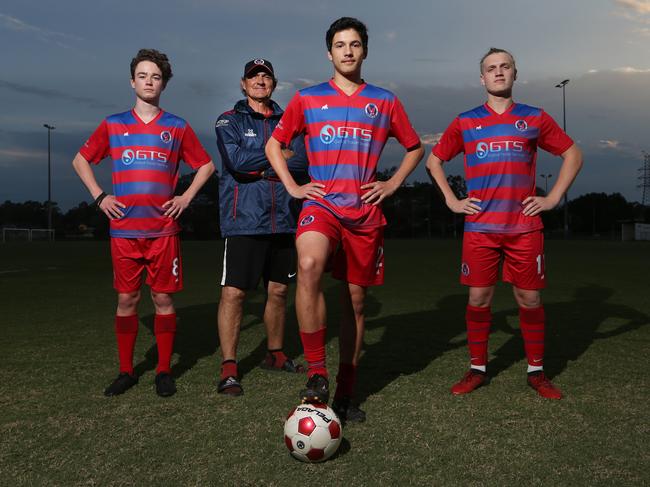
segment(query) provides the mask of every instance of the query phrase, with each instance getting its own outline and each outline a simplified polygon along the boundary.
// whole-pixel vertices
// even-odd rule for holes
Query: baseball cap
[[[265,71],[269,74],[275,78],[273,67],[271,63],[267,60],[261,58],[257,58],[250,61],[245,65],[244,70],[244,77],[248,76],[252,72],[255,70],[261,70]]]

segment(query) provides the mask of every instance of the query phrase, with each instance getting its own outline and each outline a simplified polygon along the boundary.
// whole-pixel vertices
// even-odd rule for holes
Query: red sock
[[[164,372],[171,373],[171,358],[173,351],[173,346],[176,330],[176,314],[161,315],[156,314],[154,318],[154,334],[156,338],[158,353],[158,365],[156,371],[158,373]]]
[[[138,331],[138,315],[132,315],[130,316],[116,316],[115,321],[115,332],[117,340],[118,351],[120,367],[120,373],[124,372],[133,375],[133,354]]]
[[[535,308],[519,308],[520,324],[528,365],[534,367],[543,367],[544,351],[545,325],[545,314],[543,306]]]
[[[226,360],[222,362],[221,367],[221,379],[224,379],[228,377],[233,377],[238,378],[238,373],[237,362],[231,359],[230,360]]]
[[[338,373],[336,379],[337,385],[334,399],[339,399],[345,396],[352,397],[354,394],[354,388],[356,380],[356,371],[357,367],[355,365],[347,363],[340,363]]]
[[[488,340],[492,318],[490,307],[481,308],[467,305],[466,312],[467,338],[470,355],[470,366],[475,366],[483,368],[487,365]]]
[[[326,366],[326,350],[325,346],[326,342],[326,332],[327,328],[324,327],[317,331],[310,333],[300,331],[300,336],[303,346],[305,359],[308,365],[308,377],[319,374],[325,377],[329,377]]]
[[[277,368],[281,368],[288,359],[288,358],[282,349],[277,349],[273,350],[268,350],[269,354],[273,357],[273,363],[272,361],[273,366]]]

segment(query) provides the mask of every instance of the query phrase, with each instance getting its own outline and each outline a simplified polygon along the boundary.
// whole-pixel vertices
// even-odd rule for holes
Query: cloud
[[[650,0],[615,0],[617,4],[626,9],[637,13],[643,15],[650,14]]]
[[[83,97],[72,95],[52,89],[45,89],[16,83],[0,79],[0,89],[4,89],[22,94],[36,96],[50,99],[55,98],[66,101],[70,101],[85,104],[93,108],[110,109],[115,109],[117,105],[99,102],[93,98]]]
[[[423,144],[432,146],[434,145],[439,141],[443,134],[442,132],[438,133],[431,133],[421,134],[420,137]]]
[[[600,141],[599,139],[599,146],[604,149],[618,149],[620,144],[620,141],[616,140],[601,139]]]
[[[394,41],[397,37],[397,32],[395,31],[389,31],[384,35],[386,35],[386,39],[390,42]]]
[[[78,42],[83,40],[82,38],[69,34],[50,30],[29,24],[15,17],[0,12],[0,25],[9,30],[31,34],[40,41],[48,43],[53,43],[64,48],[70,48],[72,47],[63,41],[73,41]]]
[[[622,67],[613,69],[613,71],[622,73],[631,74],[635,74],[650,73],[650,68],[637,68],[629,66],[625,66],[627,67]]]
[[[42,150],[37,150],[21,148],[16,148],[12,149],[0,149],[0,158],[27,159],[41,159],[47,156],[47,152]]]

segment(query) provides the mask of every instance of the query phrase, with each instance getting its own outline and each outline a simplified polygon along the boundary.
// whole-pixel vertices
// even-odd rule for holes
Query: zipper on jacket
[[[234,194],[233,213],[233,219],[236,220],[237,210],[238,190],[238,185],[235,185],[234,190]]]
[[[275,196],[274,183],[273,181],[269,181],[269,182],[271,186],[271,215],[272,233],[276,233],[275,214]]]

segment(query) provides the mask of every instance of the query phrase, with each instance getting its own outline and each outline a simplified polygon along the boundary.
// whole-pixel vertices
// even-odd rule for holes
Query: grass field
[[[387,285],[370,291],[365,349],[360,368],[359,393],[370,420],[366,424],[348,426],[340,453],[325,464],[307,465],[291,459],[282,441],[285,414],[294,406],[305,378],[267,372],[255,367],[264,355],[265,343],[261,316],[263,293],[252,295],[246,308],[239,352],[246,394],[238,399],[216,395],[215,380],[219,363],[215,321],[222,246],[221,242],[184,242],[185,291],[177,297],[179,327],[173,371],[177,379],[178,395],[164,400],[154,393],[155,348],[152,333],[152,306],[144,300],[136,354],[140,385],[121,397],[105,398],[101,392],[117,371],[113,329],[114,296],[107,242],[71,242],[0,245],[1,332],[0,337],[0,485],[230,485],[237,486],[496,485],[649,485],[650,393],[647,376],[650,347],[650,244],[551,240],[547,245],[548,290],[544,294],[548,319],[546,370],[567,395],[563,401],[543,400],[525,385],[525,363],[514,304],[509,287],[499,286],[493,310],[495,318],[490,344],[490,385],[464,397],[451,397],[448,387],[465,372],[467,357],[464,340],[465,291],[457,282],[460,245],[458,241],[387,241]],[[337,283],[325,280],[329,309],[329,364],[336,369]],[[287,349],[293,356],[300,353],[293,311],[288,324]]]

